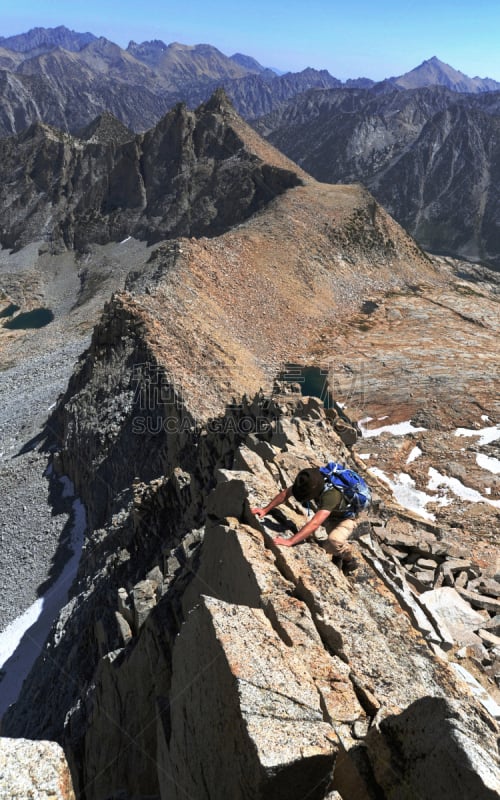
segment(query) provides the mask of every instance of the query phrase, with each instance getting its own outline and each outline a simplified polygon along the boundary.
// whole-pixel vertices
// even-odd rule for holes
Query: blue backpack
[[[326,465],[320,468],[321,473],[325,476],[331,485],[338,489],[343,495],[347,503],[347,508],[344,513],[344,518],[354,518],[362,511],[368,509],[371,503],[371,492],[365,480],[355,472],[339,463],[329,461]]]

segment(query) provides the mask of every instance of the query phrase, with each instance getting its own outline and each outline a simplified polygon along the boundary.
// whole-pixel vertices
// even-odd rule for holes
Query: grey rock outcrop
[[[367,737],[367,745],[376,778],[384,786],[385,796],[391,800],[398,798],[415,796],[427,800],[438,797],[444,800],[453,800],[458,797],[492,800],[499,796],[498,769],[491,761],[488,749],[494,741],[485,729],[479,731],[473,721],[463,714],[463,707],[459,702],[444,698],[426,697],[410,705],[403,713],[385,718]],[[464,750],[463,743],[466,738],[468,744]]]
[[[225,95],[220,92],[194,113],[181,104],[167,114],[155,128],[141,136],[128,136],[122,125],[106,116],[86,131],[90,139],[83,141],[41,124],[35,124],[18,137],[0,140],[1,176],[0,206],[3,218],[0,245],[16,250],[32,241],[45,240],[53,247],[67,247],[82,251],[89,244],[123,240],[130,235],[152,243],[175,236],[216,235],[241,222],[288,188],[299,184],[300,180],[292,170],[282,169],[264,163],[246,148],[233,123],[237,118]]]
[[[273,798],[323,798],[331,782],[336,751],[332,727],[324,719],[320,696],[312,676],[305,671],[300,653],[295,653],[278,637],[265,613],[260,609],[202,596],[200,604],[189,613],[174,654],[171,713],[168,729],[163,740],[164,769],[172,778],[173,785],[165,789],[163,797],[181,798],[187,793],[198,796],[202,786],[207,797],[229,797],[240,800],[251,797]],[[199,761],[192,755],[206,750],[208,758]],[[209,722],[207,727],[199,723],[202,718]],[[228,757],[234,766],[227,770]]]

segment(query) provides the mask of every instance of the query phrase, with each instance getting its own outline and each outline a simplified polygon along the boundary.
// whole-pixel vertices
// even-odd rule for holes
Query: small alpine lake
[[[11,330],[38,329],[44,327],[54,320],[54,314],[50,309],[44,308],[38,308],[30,311],[21,313],[4,323],[4,327]]]

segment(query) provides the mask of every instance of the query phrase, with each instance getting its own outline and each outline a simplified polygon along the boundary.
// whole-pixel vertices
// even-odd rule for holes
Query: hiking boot
[[[343,561],[342,566],[342,570],[343,574],[347,576],[353,574],[360,566],[358,561],[354,558],[347,561]]]

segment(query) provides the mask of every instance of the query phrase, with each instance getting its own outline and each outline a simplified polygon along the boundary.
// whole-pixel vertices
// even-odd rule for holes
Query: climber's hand
[[[275,544],[282,546],[290,547],[293,546],[290,539],[286,539],[282,537],[277,537],[273,540]]]

